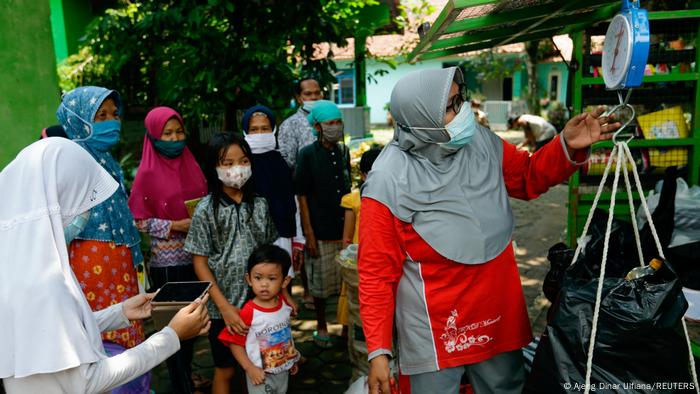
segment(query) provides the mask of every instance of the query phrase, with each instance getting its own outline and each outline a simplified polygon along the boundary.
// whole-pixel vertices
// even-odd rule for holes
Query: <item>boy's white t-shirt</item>
[[[300,356],[293,343],[290,322],[292,309],[280,293],[278,305],[273,308],[264,308],[255,304],[251,299],[240,309],[240,316],[244,323],[250,327],[247,335],[230,334],[226,328],[217,337],[226,345],[235,344],[245,347],[248,357],[253,364],[262,369],[267,373],[276,374],[287,371],[297,362]]]

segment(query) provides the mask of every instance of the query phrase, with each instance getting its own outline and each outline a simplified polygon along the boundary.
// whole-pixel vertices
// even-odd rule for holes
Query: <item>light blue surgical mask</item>
[[[60,104],[68,111],[89,127],[90,131],[90,135],[86,138],[82,139],[73,139],[77,142],[82,141],[86,142],[90,146],[101,151],[108,151],[120,141],[121,131],[121,122],[118,120],[110,120],[99,122],[89,122],[62,103]]]
[[[445,129],[450,137],[450,141],[443,144],[447,146],[455,148],[460,148],[470,143],[476,131],[476,120],[474,114],[468,106],[463,105],[461,110],[456,115],[449,123],[445,125]]]
[[[108,120],[91,124],[92,130],[92,135],[87,141],[90,145],[99,150],[104,151],[108,151],[120,141],[121,123],[119,120]]]
[[[316,101],[303,101],[302,104],[302,108],[308,113],[310,113],[316,103]]]
[[[66,244],[70,244],[83,230],[87,225],[90,216],[90,212],[89,210],[75,217],[64,229],[64,235]]]

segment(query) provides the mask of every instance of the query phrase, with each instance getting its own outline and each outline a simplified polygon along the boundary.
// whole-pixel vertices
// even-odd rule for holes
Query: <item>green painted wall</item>
[[[50,0],[51,22],[52,32],[55,45],[55,50],[56,62],[59,63],[67,57],[78,52],[80,42],[78,41],[85,35],[85,29],[95,17],[92,10],[91,2],[86,0]]]
[[[64,8],[63,13],[66,20],[66,39],[68,46],[68,55],[74,54],[78,52],[79,45],[79,41],[85,34],[85,29],[95,17],[92,12],[90,1],[86,0],[63,0],[63,4]]]
[[[527,81],[527,71],[522,70],[518,70],[513,73],[513,100],[517,100],[521,99],[523,87],[525,86],[523,80],[525,80],[525,85]]]
[[[554,73],[560,76],[558,84],[558,92],[560,102],[566,102],[566,96],[568,92],[568,70],[566,66],[563,62],[558,62],[554,63],[542,63],[537,65],[537,74],[540,93],[540,97],[548,97],[549,93],[549,77]]]
[[[24,147],[37,139],[43,127],[57,123],[55,112],[60,100],[51,30],[49,2],[34,0],[0,0],[0,13],[2,21],[0,27],[0,170]]]

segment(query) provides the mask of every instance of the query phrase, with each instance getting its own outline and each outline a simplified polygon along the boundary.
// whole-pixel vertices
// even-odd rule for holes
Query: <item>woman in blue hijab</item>
[[[57,117],[65,130],[67,137],[80,145],[120,184],[119,188],[111,197],[91,210],[84,229],[76,235],[69,245],[70,264],[92,309],[97,311],[121,302],[139,293],[143,285],[138,279],[138,273],[143,272],[143,257],[140,250],[140,237],[127,203],[127,192],[124,185],[122,169],[109,151],[120,141],[122,102],[117,92],[100,87],[87,86],[77,88],[65,94],[57,111]],[[130,327],[102,334],[105,349],[109,356],[118,354],[143,342],[145,337],[143,327],[140,322],[134,322]],[[114,391],[120,393],[148,393],[150,384],[150,373]]]
[[[257,105],[245,111],[242,121],[242,127],[245,134],[245,138],[251,148],[252,154],[252,165],[256,192],[267,200],[272,218],[280,237],[275,243],[289,253],[295,263],[299,263],[299,256],[303,247],[303,238],[298,224],[292,172],[278,150],[275,129],[275,118],[273,113],[267,106]],[[296,311],[297,306],[293,299],[286,294],[287,299]],[[293,277],[293,269],[288,273]]]

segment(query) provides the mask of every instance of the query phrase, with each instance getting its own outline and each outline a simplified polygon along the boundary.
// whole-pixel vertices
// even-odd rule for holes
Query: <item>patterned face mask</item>
[[[252,174],[252,170],[250,165],[243,166],[239,165],[237,165],[230,167],[218,167],[216,168],[218,179],[222,181],[224,185],[234,188],[239,189],[243,187]]]

